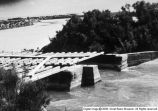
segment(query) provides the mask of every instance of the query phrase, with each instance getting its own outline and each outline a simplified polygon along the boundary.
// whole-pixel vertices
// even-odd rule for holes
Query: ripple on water
[[[157,83],[158,79],[158,75],[154,72],[158,72],[157,64],[152,65],[154,69],[153,72],[150,69],[149,72],[151,73],[145,72],[145,73],[141,71],[142,70],[144,71],[148,71],[147,66],[145,66],[150,64],[146,63],[142,65],[140,65],[134,68],[133,71],[128,70],[130,71],[119,72],[103,70],[100,71],[102,79],[102,81],[97,83],[94,87],[82,88],[79,87],[67,93],[72,96],[67,96],[67,98],[60,100],[56,101],[49,106],[57,105],[57,103],[59,107],[60,105],[61,104],[70,109],[70,111],[74,111],[72,110],[75,109],[74,105],[78,105],[77,109],[82,108],[82,106],[158,106],[158,85]],[[157,62],[157,60],[153,61],[151,62]],[[138,69],[142,69],[141,70],[137,70],[137,68],[138,67]]]

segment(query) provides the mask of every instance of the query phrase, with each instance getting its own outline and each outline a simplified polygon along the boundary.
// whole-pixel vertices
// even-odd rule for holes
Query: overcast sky
[[[72,13],[76,13],[80,14],[83,12],[85,12],[94,9],[98,9],[103,10],[108,9],[112,11],[113,12],[119,11],[121,6],[125,5],[126,3],[130,3],[130,4],[135,2],[138,0],[0,0],[0,19],[8,17],[32,16],[49,15],[65,14]],[[147,1],[154,2],[158,2],[158,0],[144,0]],[[4,1],[6,2],[3,2]]]

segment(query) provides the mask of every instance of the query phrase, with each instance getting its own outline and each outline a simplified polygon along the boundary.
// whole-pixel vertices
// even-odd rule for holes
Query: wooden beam
[[[28,72],[28,76],[33,76],[37,70],[38,71],[45,63],[46,62],[52,57],[47,57],[46,59],[41,62],[38,66],[29,73]]]

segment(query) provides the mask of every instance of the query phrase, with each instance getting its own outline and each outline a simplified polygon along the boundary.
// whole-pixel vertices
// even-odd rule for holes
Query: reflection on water
[[[83,88],[76,88],[69,92],[65,92],[59,93],[58,92],[52,93],[51,91],[50,95],[52,95],[52,101],[48,109],[53,109],[54,107],[57,108],[61,106],[68,107],[69,111],[73,111],[76,107],[79,109],[83,106],[132,106],[158,106],[158,83],[157,85],[158,77],[158,69],[156,68],[158,64],[158,59],[151,62],[146,63],[133,68],[128,71],[118,72],[107,70],[100,70],[102,81],[98,83],[93,87]],[[145,67],[149,66],[155,68],[154,72],[153,73],[151,68],[151,70]]]

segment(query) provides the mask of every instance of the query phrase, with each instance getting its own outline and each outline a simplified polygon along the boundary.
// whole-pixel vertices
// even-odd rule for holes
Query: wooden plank
[[[46,58],[46,56],[32,56],[20,55],[0,55],[0,57],[4,57],[4,58],[8,57],[13,58]]]
[[[36,74],[33,75],[33,72],[32,74],[32,78],[29,80],[34,81],[35,81],[49,76],[60,72],[66,70],[71,67],[73,66],[66,66],[62,68],[61,69],[59,65],[58,67],[50,69],[51,70],[40,72],[42,73]],[[100,53],[91,55],[90,57],[85,57],[81,59],[78,60],[78,62],[80,62],[91,58],[99,55],[103,54],[103,52]],[[72,61],[72,65],[77,63],[75,62],[77,61],[73,62]],[[49,59],[47,61],[51,58],[53,57],[51,56],[51,57],[46,59]],[[43,62],[42,66],[44,64]],[[33,71],[35,72],[35,70]],[[31,75],[30,73],[29,75]]]
[[[100,52],[100,53],[95,54],[88,57],[84,57],[77,62],[81,62],[88,59],[98,56],[104,54],[104,52]]]
[[[54,68],[52,66],[49,66],[42,68],[35,72],[35,74],[41,73],[41,72]]]
[[[42,55],[44,56],[48,55],[52,57],[52,58],[56,58],[61,57],[61,58],[64,57],[79,57],[92,56],[98,53],[96,52],[85,52],[87,53],[81,52],[78,53],[76,52],[71,53],[73,52],[62,53],[64,52],[61,53],[57,52],[59,53],[54,53],[50,54],[52,53],[47,53],[46,55]]]
[[[44,71],[38,74],[38,73],[34,75],[33,75],[31,79],[28,78],[27,80],[26,78],[26,82],[31,81],[36,81],[40,79],[42,79],[49,76],[57,73],[61,71],[60,66],[58,66],[49,70]],[[64,71],[64,68],[63,69]]]
[[[52,57],[48,57],[43,61],[33,70],[29,73],[28,72],[28,76],[33,76],[37,70],[38,71],[45,63],[46,62]]]

